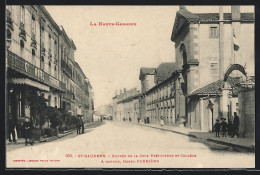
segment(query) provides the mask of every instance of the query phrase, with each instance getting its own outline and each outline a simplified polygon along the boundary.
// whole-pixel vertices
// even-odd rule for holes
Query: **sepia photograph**
[[[90,169],[119,168],[144,169],[164,168],[255,168],[255,6],[251,5],[152,5],[134,5],[130,6],[104,5],[6,5],[5,22],[6,81],[5,102],[5,131],[6,169],[20,168],[24,169],[37,168],[79,168]]]

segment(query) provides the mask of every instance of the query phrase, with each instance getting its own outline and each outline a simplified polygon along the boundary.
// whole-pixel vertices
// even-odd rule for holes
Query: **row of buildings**
[[[66,33],[63,27],[57,25],[43,5],[18,5],[16,6],[6,6],[6,69],[7,73],[6,86],[6,115],[11,114],[18,121],[22,121],[27,117],[31,117],[30,108],[25,102],[25,98],[29,96],[31,91],[36,91],[42,94],[48,101],[48,106],[59,108],[69,111],[75,115],[83,115],[86,121],[92,121],[93,109],[94,111],[92,86],[74,57],[74,53],[76,49],[75,43]]]
[[[240,13],[240,6],[231,6],[231,13],[223,13],[223,7],[219,8],[219,13],[193,13],[187,10],[184,6],[180,6],[179,10],[176,14],[175,20],[171,36],[171,41],[175,42],[175,62],[162,63],[156,68],[148,68],[142,67],[140,70],[139,79],[141,82],[141,92],[127,97],[127,92],[117,95],[113,98],[113,120],[119,120],[132,117],[133,121],[137,121],[139,117],[141,122],[144,122],[144,117],[149,118],[149,122],[158,124],[162,118],[165,124],[174,126],[178,126],[184,122],[184,126],[193,129],[199,130],[203,132],[213,131],[213,127],[217,119],[224,118],[228,121],[233,120],[233,113],[237,112],[240,118],[239,132],[242,137],[255,137],[255,81],[254,64],[255,52],[254,39],[255,33],[254,29],[255,23],[255,18],[254,13]]]

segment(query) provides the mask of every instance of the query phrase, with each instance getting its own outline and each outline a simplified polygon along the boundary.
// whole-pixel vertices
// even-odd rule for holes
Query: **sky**
[[[174,43],[170,40],[176,13],[180,6],[44,6],[59,26],[62,25],[69,37],[73,39],[77,49],[75,52],[75,59],[79,64],[83,71],[90,81],[93,88],[94,96],[94,103],[96,107],[111,103],[112,99],[115,95],[115,90],[119,91],[124,88],[129,89],[136,88],[140,90],[141,84],[139,78],[140,67],[152,67],[156,68],[162,62],[175,62],[175,52]],[[218,13],[219,6],[185,6],[188,10],[194,13],[204,13],[213,12]],[[90,23],[99,23],[97,22],[110,23],[120,22],[125,23],[136,23],[136,26],[91,26]],[[254,6],[241,6],[241,12],[254,12]],[[231,6],[224,6],[224,12],[231,12]]]

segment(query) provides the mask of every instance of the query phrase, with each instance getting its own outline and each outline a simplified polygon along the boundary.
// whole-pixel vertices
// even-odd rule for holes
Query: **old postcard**
[[[6,117],[6,168],[211,168],[255,168],[255,69],[255,12],[254,6],[172,6],[93,6],[83,5],[79,6],[59,5],[6,5]]]

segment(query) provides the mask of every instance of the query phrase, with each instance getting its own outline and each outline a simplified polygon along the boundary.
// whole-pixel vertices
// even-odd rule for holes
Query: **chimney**
[[[232,5],[231,8],[232,20],[240,20],[240,6],[236,5]]]
[[[126,88],[124,88],[124,93],[126,93]]]
[[[122,90],[120,88],[120,94],[122,94]]]
[[[179,10],[183,10],[187,8],[183,5],[180,5],[179,8]]]
[[[117,90],[115,90],[115,96],[117,96]]]

